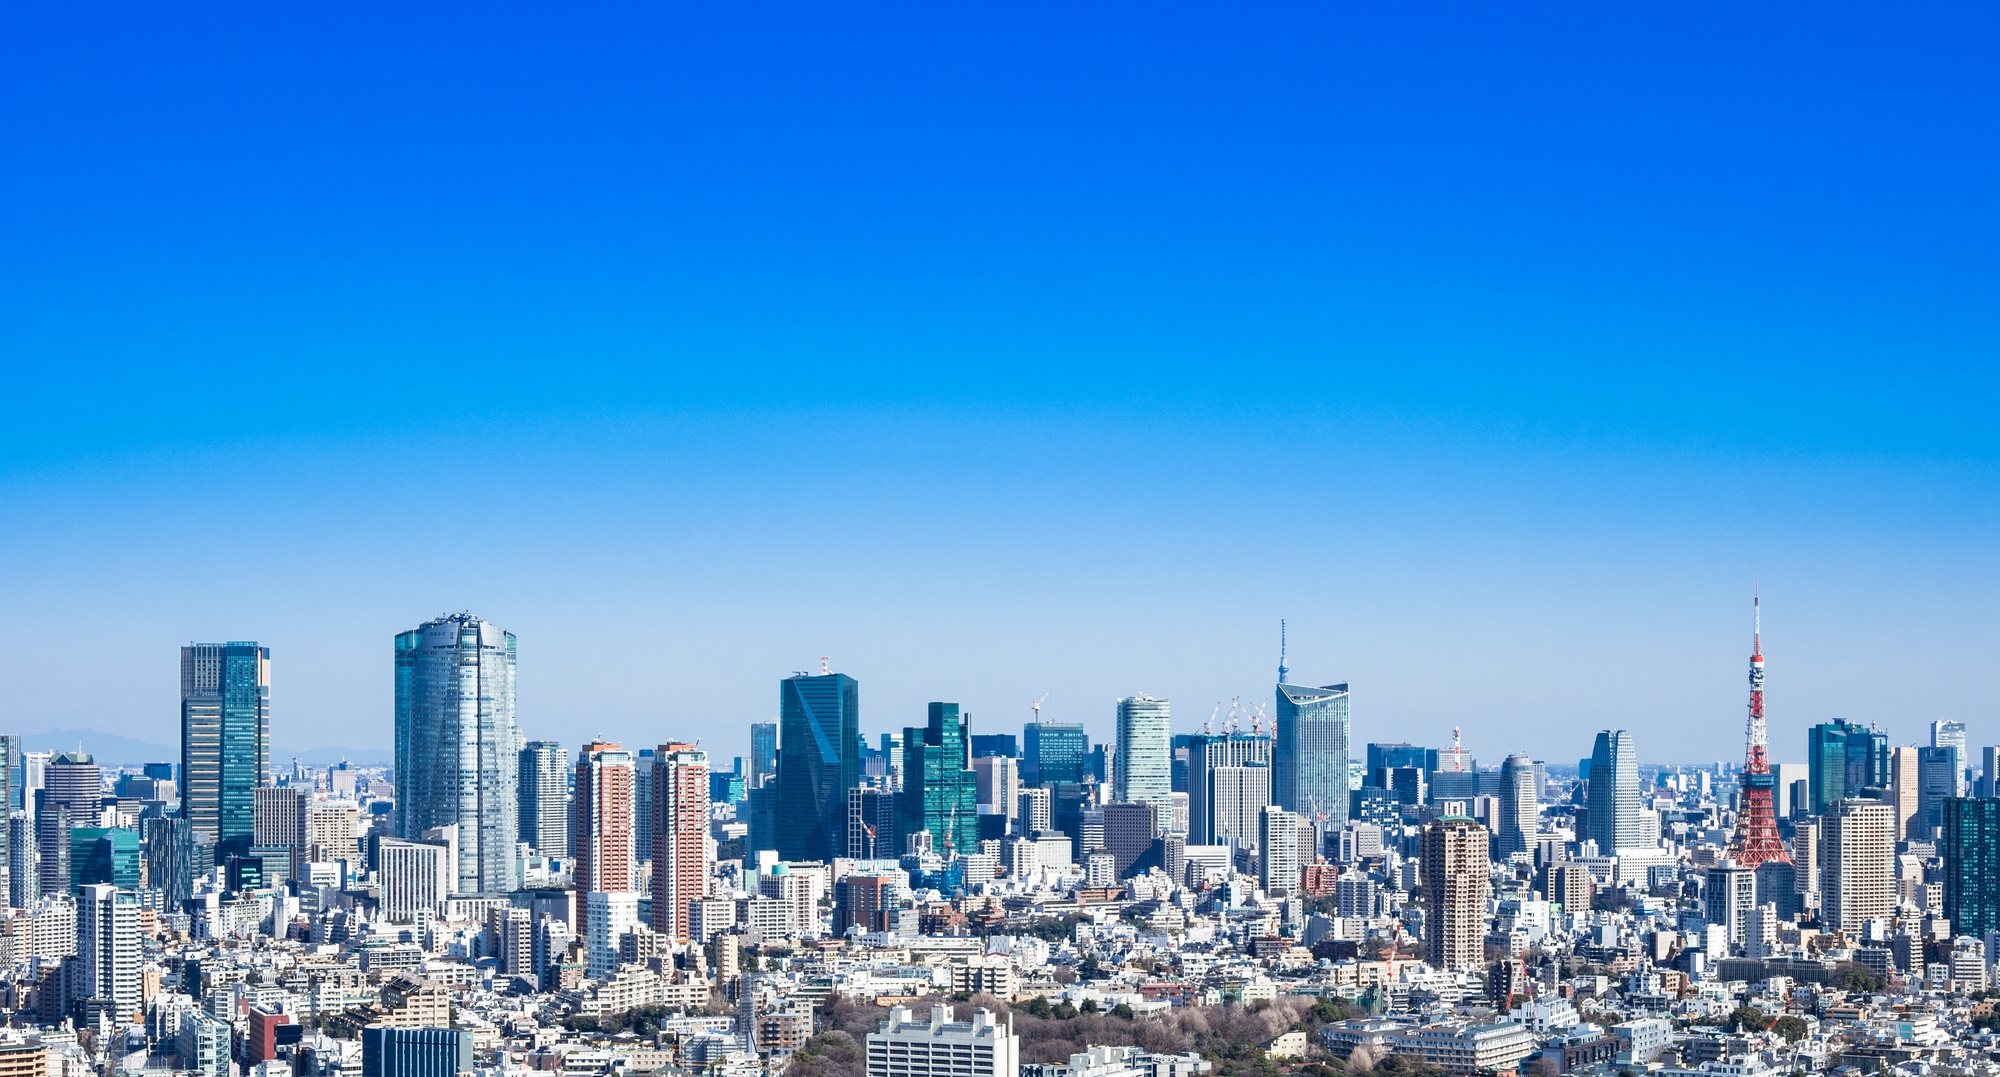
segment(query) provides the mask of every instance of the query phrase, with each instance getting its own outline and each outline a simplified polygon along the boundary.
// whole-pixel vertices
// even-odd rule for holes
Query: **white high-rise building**
[[[532,741],[521,752],[518,776],[520,801],[518,839],[528,843],[542,856],[561,859],[569,857],[569,764],[567,752],[557,741]]]
[[[1214,767],[1205,775],[1206,795],[1203,799],[1201,817],[1191,824],[1190,843],[1206,845],[1229,845],[1234,851],[1259,848],[1260,817],[1264,809],[1272,805],[1271,767],[1261,764]],[[1192,834],[1193,827],[1199,827],[1199,839]]]
[[[456,892],[458,864],[456,826],[431,829],[420,842],[383,838],[378,844],[378,876],[381,886],[381,917],[389,923],[413,923],[419,912],[437,913],[442,909],[444,901]]]
[[[1145,696],[1135,696],[1119,700],[1117,715],[1117,745],[1114,770],[1114,800],[1153,803],[1163,812],[1167,811],[1172,790],[1172,763],[1170,709],[1169,701]]]
[[[616,971],[619,958],[619,937],[639,924],[638,909],[639,894],[635,892],[611,892],[598,891],[587,894],[586,975],[592,979],[606,978]]]
[[[1949,749],[1953,752],[1952,779],[1952,790],[1947,796],[1956,797],[1965,796],[1965,775],[1969,762],[1967,731],[1963,722],[1946,719],[1941,719],[1931,723],[1931,744],[1932,748]]]
[[[1892,914],[1897,904],[1892,874],[1895,840],[1893,807],[1875,800],[1841,800],[1825,812],[1821,862],[1822,916],[1829,926],[1850,932],[1859,930],[1870,919]]]
[[[894,1006],[878,1031],[866,1037],[866,1077],[1018,1077],[1020,1046],[1011,1024],[1001,1027],[990,1010],[977,1009],[969,1022],[953,1022],[949,1006],[933,1005],[929,1021],[917,1021],[906,1007]]]
[[[142,1005],[142,985],[141,972],[143,949],[139,925],[140,906],[136,893],[105,884],[82,886],[77,905],[77,954],[81,966],[82,988],[88,997],[112,1001],[120,1021],[138,1021]]]
[[[1268,893],[1296,894],[1299,889],[1303,850],[1311,846],[1311,823],[1304,816],[1276,806],[1268,805],[1260,810],[1258,837],[1261,887]]]

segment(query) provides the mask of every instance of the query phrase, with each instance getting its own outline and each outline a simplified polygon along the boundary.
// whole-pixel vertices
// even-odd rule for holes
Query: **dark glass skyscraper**
[[[519,818],[518,773],[521,742],[515,720],[516,637],[466,612],[433,620],[395,637],[395,793],[397,834],[405,840],[421,840],[427,830],[454,824],[458,826],[458,887],[464,893],[502,894],[516,890],[515,857]]]
[[[1978,938],[2000,928],[2000,799],[1948,798],[1942,802],[1942,838],[1939,849],[1943,862],[1944,883],[1943,910],[1956,934]]]
[[[779,722],[759,722],[751,725],[751,769],[746,781],[750,788],[758,788],[776,774],[779,736]]]
[[[1810,727],[1808,731],[1809,781],[1812,813],[1821,815],[1832,805],[1844,799],[1873,797],[1890,785],[1890,751],[1887,736],[1852,722],[1837,720]]]
[[[1081,783],[1086,772],[1089,742],[1083,726],[1077,723],[1033,722],[1024,725],[1022,779],[1025,784],[1051,786],[1060,782]]]
[[[827,673],[819,676],[797,674],[780,682],[780,716],[775,841],[781,859],[800,861],[828,860],[845,855],[847,790],[858,784],[860,769],[858,742],[858,683],[848,675]]]
[[[1587,839],[1596,841],[1599,856],[1613,856],[1623,849],[1639,847],[1642,838],[1636,752],[1632,736],[1628,730],[1605,730],[1596,736],[1587,783]]]
[[[1347,683],[1318,687],[1281,683],[1276,686],[1276,736],[1273,748],[1273,798],[1282,808],[1305,816],[1323,834],[1346,826],[1349,806],[1350,698]]]
[[[181,810],[194,832],[237,854],[247,853],[254,831],[254,789],[269,783],[269,649],[252,642],[237,641],[220,644],[192,644],[181,648]]]
[[[935,702],[929,704],[927,727],[904,729],[904,787],[901,795],[902,817],[901,833],[906,837],[924,829],[931,834],[932,848],[940,854],[978,852],[978,826],[975,773],[970,769],[969,738],[969,716],[962,716],[957,703]]]

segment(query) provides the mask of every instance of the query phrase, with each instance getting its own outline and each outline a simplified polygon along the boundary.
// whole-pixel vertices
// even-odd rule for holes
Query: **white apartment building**
[[[867,1077],[1019,1077],[1019,1039],[1010,1024],[1004,1028],[996,1024],[992,1011],[977,1009],[969,1022],[954,1022],[948,1006],[935,1005],[927,1021],[915,1020],[909,1008],[894,1006],[878,1031],[867,1037]]]

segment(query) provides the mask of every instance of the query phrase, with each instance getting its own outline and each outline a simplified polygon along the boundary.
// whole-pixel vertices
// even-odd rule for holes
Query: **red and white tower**
[[[1790,862],[1786,848],[1778,833],[1775,808],[1775,777],[1771,772],[1767,757],[1767,729],[1764,708],[1764,661],[1761,652],[1761,598],[1753,598],[1753,653],[1750,660],[1750,696],[1747,726],[1747,758],[1736,830],[1729,854],[1741,865],[1752,868],[1773,861]]]

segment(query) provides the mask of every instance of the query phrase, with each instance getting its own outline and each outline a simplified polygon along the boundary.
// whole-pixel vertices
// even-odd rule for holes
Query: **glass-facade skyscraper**
[[[953,852],[969,855],[978,852],[978,830],[976,774],[970,767],[969,715],[961,715],[958,703],[934,702],[929,704],[927,726],[905,728],[903,747],[904,772],[901,831],[905,838],[921,829],[930,832],[932,849],[943,855]]]
[[[779,737],[779,722],[761,722],[751,724],[751,769],[747,779],[748,786],[753,789],[761,786],[776,775]]]
[[[516,640],[513,634],[466,612],[436,619],[395,637],[395,786],[397,835],[405,840],[420,841],[426,831],[453,824],[458,826],[458,883],[461,893],[503,894],[517,889],[515,848],[519,824],[518,768],[522,743],[515,717]]]
[[[518,767],[519,803],[518,840],[529,844],[545,857],[566,859],[569,855],[569,764],[567,754],[559,742],[534,740],[522,750]]]
[[[1341,829],[1349,819],[1350,694],[1346,683],[1317,687],[1280,682],[1276,687],[1276,739],[1273,749],[1273,799],[1286,810],[1297,813],[1318,825],[1322,834]]]
[[[181,809],[192,830],[230,854],[247,854],[254,835],[254,789],[269,783],[269,649],[250,641],[191,645],[181,648]]]
[[[1944,876],[1943,910],[1956,934],[1978,938],[2000,929],[2000,799],[1949,798],[1941,804],[1942,832],[1939,846]]]
[[[1146,802],[1164,811],[1170,803],[1172,768],[1170,705],[1168,700],[1142,696],[1120,699],[1117,706],[1117,736],[1112,799],[1121,802]]]
[[[1090,752],[1089,740],[1081,723],[1031,722],[1023,726],[1023,752],[1022,779],[1025,784],[1051,786],[1058,783],[1079,783],[1083,781]]]
[[[1626,730],[1605,730],[1596,735],[1587,787],[1587,839],[1596,840],[1599,856],[1612,856],[1622,849],[1641,847],[1643,842],[1636,758],[1632,735]]]
[[[797,674],[781,681],[775,841],[781,859],[797,861],[827,860],[846,855],[846,790],[858,784],[860,771],[859,747],[858,683],[848,675],[827,673],[819,676]]]
[[[1887,736],[1852,722],[1837,720],[1810,727],[1808,731],[1809,788],[1812,814],[1824,814],[1830,806],[1844,799],[1873,797],[1890,786],[1890,749]]]

